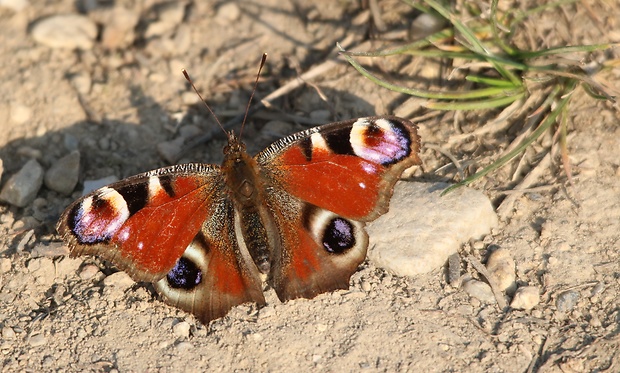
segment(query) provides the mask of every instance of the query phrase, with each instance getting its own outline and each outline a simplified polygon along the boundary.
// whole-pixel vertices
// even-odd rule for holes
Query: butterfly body
[[[168,303],[193,313],[204,323],[226,314],[234,306],[246,302],[265,303],[261,275],[265,275],[281,301],[302,297],[311,298],[323,292],[348,288],[350,277],[365,257],[369,240],[363,226],[387,211],[394,184],[405,169],[418,163],[419,140],[415,125],[403,119],[394,117],[371,117],[329,124],[306,130],[279,140],[254,157],[246,153],[245,146],[233,133],[229,134],[222,165],[188,164],[163,168],[132,177],[93,192],[69,206],[59,221],[58,230],[69,244],[72,255],[91,254],[110,260],[136,280],[154,282],[156,288]]]

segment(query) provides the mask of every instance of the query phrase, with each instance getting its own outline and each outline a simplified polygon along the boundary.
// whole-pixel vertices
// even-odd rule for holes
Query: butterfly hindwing
[[[238,245],[235,231],[233,206],[229,198],[219,198],[204,208],[208,211],[208,217],[201,229],[170,272],[155,284],[156,288],[169,304],[195,314],[204,323],[223,316],[233,307],[246,302],[254,302],[264,306],[265,302],[260,276],[247,251]]]

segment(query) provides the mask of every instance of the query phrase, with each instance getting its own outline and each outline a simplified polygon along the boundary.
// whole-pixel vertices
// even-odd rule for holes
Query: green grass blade
[[[455,189],[465,185],[467,185],[485,176],[489,173],[503,166],[527,148],[531,143],[537,139],[556,122],[557,117],[563,110],[571,98],[570,94],[563,97],[555,108],[549,114],[536,130],[517,147],[507,154],[503,156],[482,170],[460,182],[453,185],[445,189],[441,194],[444,195]],[[558,84],[550,94],[543,106],[547,106],[563,91]],[[566,91],[570,92],[571,88]]]

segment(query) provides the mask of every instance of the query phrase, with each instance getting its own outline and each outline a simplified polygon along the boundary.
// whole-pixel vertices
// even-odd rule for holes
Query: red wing
[[[90,254],[99,256],[112,262],[136,280],[153,282],[160,279],[168,273],[200,230],[209,213],[208,205],[221,196],[216,185],[223,185],[223,177],[219,168],[207,165],[190,164],[165,168],[129,178],[100,189],[73,203],[63,214],[57,226],[58,231],[69,244],[72,255]]]
[[[361,221],[371,221],[386,211],[394,184],[405,169],[420,162],[418,157],[419,139],[415,125],[403,119],[394,117],[374,117],[330,124],[311,129],[283,139],[275,143],[257,156],[257,160],[261,167],[266,178],[295,197],[348,218]]]
[[[392,117],[374,117],[330,124],[298,133],[276,142],[256,157],[263,176],[270,187],[266,194],[279,231],[281,247],[274,248],[271,282],[281,300],[303,297],[310,298],[320,293],[348,287],[350,277],[364,259],[368,244],[364,223],[373,220],[387,211],[394,184],[405,169],[418,163],[419,140],[415,125],[403,119]]]

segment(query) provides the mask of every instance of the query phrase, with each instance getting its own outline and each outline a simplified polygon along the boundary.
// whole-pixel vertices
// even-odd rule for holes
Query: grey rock
[[[572,290],[568,290],[558,295],[556,302],[556,306],[559,312],[568,312],[572,310],[576,305],[579,299],[579,292]]]
[[[2,7],[10,9],[16,12],[18,12],[22,10],[29,5],[29,1],[27,0],[0,0],[0,7]]]
[[[540,296],[539,289],[534,286],[526,286],[517,289],[510,306],[515,309],[530,310],[534,308],[540,301]]]
[[[80,155],[79,151],[75,150],[55,162],[45,174],[44,182],[47,187],[64,195],[69,195],[74,189],[78,182],[80,163]]]
[[[117,177],[113,175],[104,178],[93,180],[88,180],[84,181],[84,188],[83,186],[82,196],[83,196],[93,191],[101,188],[105,186],[114,182],[118,181]]]
[[[0,200],[4,201],[12,205],[19,207],[25,207],[35,199],[37,194],[43,183],[44,169],[36,160],[32,159],[27,162],[17,173],[10,177],[0,192]]]
[[[463,288],[466,293],[471,296],[476,298],[481,301],[485,303],[490,304],[496,303],[496,299],[490,286],[486,283],[473,279],[469,279],[463,283]]]
[[[34,39],[41,44],[45,45],[52,48],[77,49],[89,50],[93,47],[95,39],[97,36],[97,27],[95,23],[87,17],[76,14],[67,14],[63,15],[55,15],[38,21],[33,27],[31,32]]]
[[[450,255],[454,254],[463,243],[473,239],[478,239],[487,234],[498,225],[498,220],[490,201],[483,193],[469,188],[458,189],[444,196],[440,194],[450,184],[442,183],[426,183],[398,182],[395,187],[389,212],[367,226],[370,243],[369,257],[377,266],[385,268],[401,276],[412,276],[434,270],[444,265]]]
[[[505,291],[510,294],[514,293],[516,286],[516,271],[515,273],[516,263],[512,258],[509,251],[505,249],[497,249],[490,254],[486,266],[491,276],[492,276],[500,290]]]

